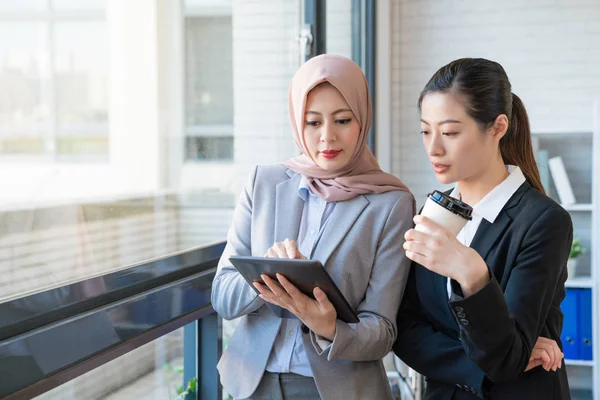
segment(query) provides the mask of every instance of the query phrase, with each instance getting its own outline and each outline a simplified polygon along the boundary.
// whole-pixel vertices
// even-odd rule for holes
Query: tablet
[[[314,299],[313,290],[316,286],[324,291],[335,308],[339,319],[347,323],[359,323],[358,317],[323,266],[320,261],[316,260],[272,258],[244,256],[232,256],[228,259],[257,293],[260,293],[252,284],[256,282],[264,283],[260,274],[264,274],[277,281],[276,274],[278,273],[284,276],[302,292],[308,296]],[[277,306],[268,303],[278,316],[285,318],[296,318],[292,313]]]

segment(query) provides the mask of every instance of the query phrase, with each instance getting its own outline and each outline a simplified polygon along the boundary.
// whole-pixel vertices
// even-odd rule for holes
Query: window
[[[14,1],[3,1],[0,7],[0,84],[4,89],[0,95],[0,157],[31,156],[59,159],[82,158],[86,160],[106,157],[108,152],[107,59],[106,27],[104,12],[104,1],[98,0],[84,2],[63,0],[43,1]]]
[[[233,89],[232,26],[231,5],[226,2],[187,2],[185,13],[185,111],[186,161],[233,161]]]

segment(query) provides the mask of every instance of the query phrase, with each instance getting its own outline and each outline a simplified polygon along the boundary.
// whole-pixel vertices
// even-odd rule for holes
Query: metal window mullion
[[[198,382],[197,399],[222,399],[222,388],[220,384],[219,374],[216,366],[222,354],[222,323],[219,317],[215,312],[197,321],[197,327],[196,334],[197,344],[196,348],[197,354],[197,374]]]
[[[365,12],[364,25],[365,32],[364,37],[365,42],[364,49],[364,67],[365,73],[369,86],[371,94],[373,113],[372,122],[368,136],[367,142],[370,149],[375,153],[375,136],[376,122],[374,117],[377,104],[376,103],[375,89],[376,87],[375,64],[375,44],[376,39],[375,32],[376,4],[375,0],[366,0],[364,11]]]
[[[305,55],[305,61],[317,55],[324,54],[326,51],[326,21],[327,17],[326,12],[326,0],[304,0],[304,26],[310,27],[311,38],[310,39],[310,51],[307,51]]]
[[[363,25],[362,10],[362,6],[363,0],[352,0],[351,7],[351,38],[352,56],[352,60],[356,63],[361,66],[363,65],[362,30]]]
[[[198,355],[197,344],[198,346],[197,338],[198,322],[196,321],[185,326],[184,325],[183,354],[184,362],[183,369],[183,381],[182,383],[185,390],[189,381],[194,378],[198,378]],[[187,396],[185,400],[194,400],[192,396]]]
[[[373,110],[373,114],[372,122],[367,139],[367,143],[370,149],[375,153],[375,94],[375,10],[376,4],[375,0],[352,0],[351,10],[352,16],[352,35],[352,58],[363,70],[367,79],[369,86]]]

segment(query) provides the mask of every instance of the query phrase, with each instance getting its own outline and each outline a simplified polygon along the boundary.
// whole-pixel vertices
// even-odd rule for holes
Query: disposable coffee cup
[[[437,190],[427,195],[429,196],[420,214],[428,218],[450,232],[453,236],[457,236],[466,223],[472,219],[472,207],[458,199],[457,199]],[[421,225],[417,224],[415,230],[424,232],[428,231]]]

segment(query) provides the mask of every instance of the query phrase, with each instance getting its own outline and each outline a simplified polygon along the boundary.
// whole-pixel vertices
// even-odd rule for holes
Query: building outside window
[[[94,161],[106,159],[108,152],[107,76],[108,70],[105,6],[103,1],[70,1],[64,0],[42,1],[15,1],[3,1],[0,5],[0,85],[3,89],[0,94],[0,158],[30,158],[54,160],[74,160]]]

